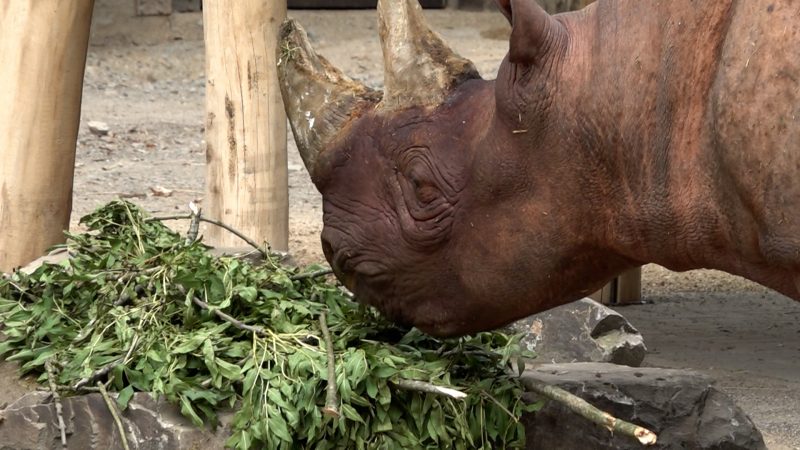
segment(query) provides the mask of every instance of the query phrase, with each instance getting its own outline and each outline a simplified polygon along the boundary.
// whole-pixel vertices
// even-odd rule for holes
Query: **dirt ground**
[[[205,163],[203,134],[204,70],[201,15],[183,14],[168,18],[132,18],[124,14],[97,11],[86,73],[83,109],[77,155],[72,227],[76,230],[78,217],[116,197],[128,198],[152,212],[162,214],[185,210],[189,200],[202,201]],[[740,279],[708,270],[678,274],[650,265],[643,272],[646,304],[619,309],[643,333],[650,352],[646,363],[653,366],[691,368],[708,373],[717,379],[719,387],[733,397],[758,425],[771,449],[800,449],[800,304]],[[373,11],[291,11],[310,32],[316,48],[352,76],[376,87],[382,84],[382,67]],[[492,78],[507,48],[505,20],[498,13],[429,11],[430,22],[460,54],[472,59],[485,77]],[[320,198],[310,183],[290,137],[289,142],[291,252],[302,262],[322,261],[318,237],[321,226]],[[102,121],[108,124],[112,134],[99,138],[88,131],[87,121]],[[170,197],[152,194],[161,187],[172,190]]]

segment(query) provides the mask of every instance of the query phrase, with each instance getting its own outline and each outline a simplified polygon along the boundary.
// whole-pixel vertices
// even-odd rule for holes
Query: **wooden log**
[[[43,254],[48,247],[64,241],[63,230],[68,229],[71,210],[76,141],[79,126],[82,86],[94,0],[0,0],[0,119],[0,271],[6,271],[29,262]]]
[[[227,223],[260,243],[266,241],[276,250],[288,251],[288,184],[286,142],[286,120],[276,74],[277,33],[286,13],[286,0],[239,0],[235,2],[212,0],[203,4],[207,83],[206,92],[206,132],[207,154],[206,193],[204,202],[205,216]],[[218,228],[205,228],[206,240],[213,245],[230,247],[242,244],[237,238]]]
[[[625,272],[617,278],[617,285],[615,303],[618,304],[624,304],[639,303],[642,301],[641,290],[641,279],[642,271],[640,267]]]
[[[609,305],[614,303],[614,294],[616,286],[616,278],[608,283],[602,288],[589,296],[593,300],[604,305]]]
[[[605,305],[627,304],[638,303],[642,301],[641,290],[641,277],[642,271],[640,267],[626,271],[609,282],[601,289],[590,295],[589,297],[594,300]]]

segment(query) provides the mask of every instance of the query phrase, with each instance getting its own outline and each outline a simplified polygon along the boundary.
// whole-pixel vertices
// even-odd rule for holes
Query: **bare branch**
[[[190,219],[194,221],[198,220],[204,222],[220,227],[230,232],[244,241],[260,253],[266,260],[270,259],[269,251],[260,246],[253,240],[234,228],[222,222],[213,219],[209,219],[199,214],[185,214],[183,215],[177,215],[156,217],[152,217],[145,219],[146,222],[171,220]]]
[[[130,450],[125,430],[115,404],[110,397],[103,383],[98,381],[96,385],[108,408],[117,426],[121,442],[124,450]]]
[[[62,445],[63,449],[67,447],[66,436],[66,428],[63,416],[62,406],[59,393],[57,387],[56,376],[51,362],[49,359],[45,361],[45,367],[48,377],[49,389],[54,400],[60,435]]]
[[[397,388],[405,390],[443,395],[451,398],[460,400],[466,398],[467,394],[461,391],[451,388],[440,386],[431,383],[415,380],[399,379],[397,380],[392,380],[392,382]]]
[[[193,295],[192,301],[197,305],[204,309],[214,313],[219,318],[231,324],[237,328],[248,331],[262,337],[267,335],[267,333],[262,327],[256,326],[248,325],[236,319],[217,308],[213,308],[208,304],[197,297]]]
[[[290,280],[295,281],[319,277],[327,275],[333,274],[333,269],[321,269],[321,270],[305,273],[297,274],[290,277]]]
[[[336,418],[340,417],[339,406],[335,370],[335,363],[334,352],[329,330],[327,326],[325,312],[321,312],[319,322],[327,352],[327,380],[326,403],[322,410],[323,414]]]
[[[595,423],[606,427],[609,431],[636,438],[641,444],[647,446],[656,444],[657,435],[650,430],[617,418],[593,406],[581,398],[562,389],[528,377],[520,377],[520,381],[527,389],[540,394],[562,404],[577,414]]]

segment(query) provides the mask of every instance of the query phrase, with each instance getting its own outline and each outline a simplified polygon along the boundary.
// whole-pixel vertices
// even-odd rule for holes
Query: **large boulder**
[[[148,394],[138,393],[130,400],[128,408],[121,416],[130,448],[141,450],[203,449],[222,449],[227,438],[227,431],[223,426],[214,431],[196,427],[179,413],[176,407],[161,400],[154,400]],[[37,450],[62,448],[55,406],[50,400],[49,393],[40,392],[27,395],[0,411],[0,450]],[[68,449],[83,450],[102,450],[123,448],[114,420],[100,394],[89,394],[62,399],[63,417],[66,427]]]
[[[645,427],[659,435],[654,449],[694,449],[757,450],[766,448],[761,435],[747,415],[726,395],[714,388],[709,377],[692,371],[655,368],[634,368],[602,363],[544,364],[525,372],[523,376],[563,388],[616,417]],[[565,406],[549,400],[540,411],[523,417],[526,428],[528,450],[617,449],[642,449],[641,445],[633,438],[613,434],[603,427],[594,424],[570,411]],[[526,394],[532,402],[536,394]]]
[[[632,366],[640,366],[647,352],[642,336],[622,315],[611,309],[588,298],[584,299],[537,314],[509,325],[508,329],[515,333],[525,333],[522,343],[527,349],[537,352],[537,360],[546,363],[592,362],[607,362]]]
[[[691,371],[648,368],[635,368],[599,363],[544,364],[525,372],[523,376],[562,387],[619,418],[645,426],[658,434],[659,438],[656,449],[761,449],[765,448],[760,434],[748,417],[727,397],[713,387],[709,378]],[[160,400],[153,400],[148,394],[136,393],[122,417],[131,449],[171,449],[222,448],[229,430],[223,425],[215,431],[195,427],[181,415],[176,407]],[[617,435],[576,415],[558,403],[549,400],[540,411],[523,417],[528,437],[527,450],[588,449],[640,449],[638,442],[630,438]],[[61,448],[55,408],[48,392],[31,392],[0,410],[0,450],[32,450]],[[69,449],[100,449],[121,448],[118,432],[106,405],[98,393],[62,399],[63,415],[66,425]],[[536,394],[526,394],[527,401],[536,401]],[[222,416],[221,423],[227,423],[230,416]]]

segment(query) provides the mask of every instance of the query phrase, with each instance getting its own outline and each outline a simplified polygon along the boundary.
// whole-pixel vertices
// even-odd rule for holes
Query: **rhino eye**
[[[403,173],[407,187],[408,194],[412,193],[415,200],[421,205],[427,205],[441,197],[441,193],[437,186],[436,179],[432,170],[427,161],[419,155],[410,159],[404,168]]]
[[[432,156],[430,149],[423,147],[412,147],[403,151],[396,162],[396,184],[392,184],[398,189],[393,189],[395,203],[405,241],[420,249],[424,248],[428,249],[446,241],[453,222],[454,206],[449,197],[450,187],[447,179],[442,172],[442,168]]]
[[[430,203],[437,198],[440,194],[432,175],[427,169],[428,168],[418,164],[413,166],[406,176],[412,185],[417,200],[424,204]]]

